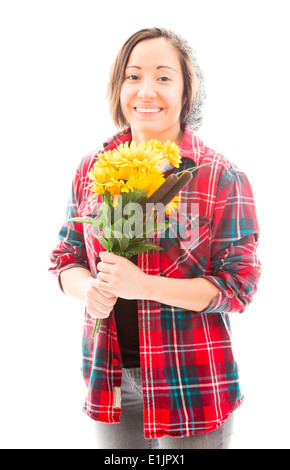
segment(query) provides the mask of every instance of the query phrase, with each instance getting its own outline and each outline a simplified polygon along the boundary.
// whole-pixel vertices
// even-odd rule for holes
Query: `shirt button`
[[[119,363],[118,359],[113,359],[112,361],[112,365],[115,366],[119,365]]]
[[[240,294],[244,294],[245,292],[243,289],[239,289],[239,292]]]
[[[233,297],[232,291],[229,289],[226,291],[227,296],[231,298],[232,297]]]

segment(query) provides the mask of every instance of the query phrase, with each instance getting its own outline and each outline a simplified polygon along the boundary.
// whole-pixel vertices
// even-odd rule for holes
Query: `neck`
[[[152,139],[156,139],[162,142],[167,142],[165,141],[170,140],[171,142],[175,142],[178,146],[183,136],[183,132],[180,128],[174,132],[171,131],[162,133],[147,132],[137,131],[133,129],[131,129],[132,133],[132,140],[134,140],[138,146],[141,142],[148,141]]]

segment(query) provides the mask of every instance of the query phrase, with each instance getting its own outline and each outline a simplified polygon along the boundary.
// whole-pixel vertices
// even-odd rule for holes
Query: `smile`
[[[135,107],[137,108],[133,108],[138,112],[143,113],[157,113],[161,111],[163,109],[161,108],[147,108]]]

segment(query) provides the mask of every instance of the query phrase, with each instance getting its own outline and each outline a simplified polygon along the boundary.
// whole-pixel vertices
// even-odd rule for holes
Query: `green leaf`
[[[146,225],[144,226],[143,235],[147,238],[145,239],[151,238],[156,231],[160,231],[165,230],[165,229],[170,227],[171,225],[172,224],[164,223],[160,223],[154,222],[154,229],[153,226],[151,230],[150,231],[151,226],[150,223],[147,227]]]
[[[68,219],[68,222],[73,222],[84,223],[92,225],[98,227],[100,227],[101,223],[102,222],[91,217],[76,217],[74,218]]]
[[[122,199],[121,197],[122,203],[122,207],[123,207],[129,203],[131,202],[134,203],[140,203],[147,199],[147,194],[146,190],[135,190],[135,191],[127,193],[121,193]]]
[[[120,239],[119,238],[119,243],[121,251],[126,251],[126,250],[128,247],[130,241],[129,237],[126,236],[126,235],[122,235],[124,236]]]
[[[147,242],[134,246],[130,246],[126,251],[127,254],[131,256],[138,254],[142,252],[148,251],[152,249],[158,250],[159,251],[163,250],[163,248],[151,242]]]
[[[110,194],[109,191],[106,190],[103,195],[103,200],[106,204],[111,205],[112,199]]]
[[[134,237],[131,239],[130,240],[130,247],[133,246],[139,245],[149,238],[150,237],[143,236],[145,237]]]
[[[164,249],[163,248],[151,242],[146,242],[141,244],[142,250],[143,251],[154,249],[159,250],[159,251]]]
[[[100,208],[100,219],[102,220],[103,224],[103,226],[109,226],[111,222],[111,208],[112,208],[110,204],[107,200],[103,200],[103,201]]]
[[[170,224],[168,223],[157,223],[155,222],[154,226],[154,230],[157,231],[163,230],[163,229],[171,227],[170,226]]]
[[[146,190],[136,190],[131,193],[131,195],[130,202],[139,203],[140,203],[146,200],[147,198],[147,194]]]
[[[122,237],[122,233],[114,230],[111,229],[113,228],[108,227],[104,227],[103,232],[106,239],[113,238],[120,238]]]
[[[112,250],[112,244],[108,239],[107,241],[104,237],[93,234],[98,240],[102,246],[103,246],[106,251],[111,252]]]
[[[116,233],[122,233],[123,231],[124,224],[126,223],[126,219],[123,217],[115,221],[115,223],[111,225],[111,230],[112,230]]]

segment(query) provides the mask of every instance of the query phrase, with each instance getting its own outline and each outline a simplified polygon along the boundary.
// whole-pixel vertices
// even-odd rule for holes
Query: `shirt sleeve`
[[[77,170],[72,183],[72,188],[66,211],[66,219],[59,232],[59,242],[55,248],[50,254],[50,260],[53,266],[48,269],[58,277],[60,287],[63,291],[60,279],[60,274],[65,270],[74,267],[81,267],[89,270],[89,266],[83,232],[83,224],[81,223],[69,222],[69,218],[79,217],[78,209],[80,205],[82,193],[82,186],[80,174],[81,172],[81,164]]]
[[[210,274],[201,276],[217,286],[220,292],[206,309],[202,313],[220,312],[224,313],[237,312],[242,313],[253,299],[261,273],[261,264],[257,255],[257,250],[259,243],[259,230],[253,194],[249,181],[245,174],[230,168],[224,174],[218,184],[218,188],[211,233]]]

